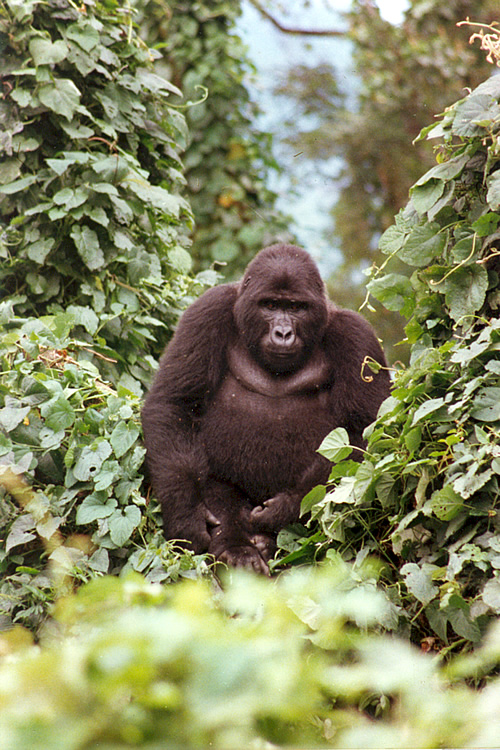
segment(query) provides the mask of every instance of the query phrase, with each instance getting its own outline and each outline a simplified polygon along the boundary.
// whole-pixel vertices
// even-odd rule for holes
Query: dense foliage
[[[181,0],[134,0],[134,6],[140,9],[141,31],[150,46],[158,47],[165,56],[157,65],[161,71],[165,65],[173,82],[184,92],[185,100],[178,102],[184,110],[189,128],[188,143],[184,159],[185,174],[195,221],[192,252],[196,268],[205,268],[215,261],[226,266],[223,270],[225,277],[238,276],[259,249],[278,240],[290,239],[285,218],[274,210],[275,195],[269,188],[269,174],[279,169],[272,155],[270,136],[256,129],[257,106],[251,99],[245,83],[253,69],[245,47],[236,32],[236,23],[241,11],[241,0],[206,0],[194,3]],[[196,102],[196,106],[184,107],[186,101]]]
[[[3,222],[0,249],[3,298],[0,304],[1,343],[0,404],[0,463],[6,476],[24,477],[40,492],[25,510],[5,491],[0,499],[1,608],[5,618],[39,626],[53,597],[53,583],[45,574],[43,539],[60,533],[67,540],[68,558],[78,578],[120,570],[126,565],[145,571],[157,567],[160,578],[177,577],[180,568],[193,568],[192,558],[175,554],[160,534],[156,505],[145,497],[138,415],[143,384],[148,382],[174,320],[201,285],[187,276],[191,262],[186,238],[192,224],[190,207],[180,193],[184,186],[180,155],[187,133],[184,117],[168,101],[177,88],[152,70],[154,56],[135,34],[130,16],[115,3],[74,5],[71,1],[21,2],[10,0],[2,5],[0,20],[3,98],[0,104],[1,125],[0,206]]]
[[[389,310],[396,310],[410,318],[405,331],[412,347],[410,366],[395,373],[394,389],[371,430],[367,455],[359,467],[351,461],[341,461],[333,470],[334,487],[327,493],[318,489],[303,503],[321,523],[322,535],[306,542],[306,551],[326,543],[349,556],[374,551],[386,564],[387,581],[394,601],[401,605],[411,637],[439,650],[456,641],[461,648],[480,639],[487,619],[500,613],[500,520],[498,510],[500,491],[500,334],[499,306],[500,168],[500,76],[493,76],[444,113],[440,120],[426,129],[420,137],[439,138],[438,164],[420,178],[411,191],[411,201],[381,238],[380,248],[387,261],[373,271],[368,288]],[[338,430],[324,447],[331,457],[341,457],[346,436]],[[394,256],[412,269],[411,276],[386,272],[387,262]]]
[[[2,286],[9,295],[9,315],[30,316],[62,311],[71,316],[86,340],[92,341],[95,349],[116,360],[117,370],[146,383],[152,366],[166,340],[166,324],[171,322],[190,286],[185,274],[192,264],[185,243],[191,220],[191,210],[180,194],[184,181],[179,154],[187,134],[184,117],[168,105],[168,98],[178,91],[174,85],[152,72],[151,52],[134,36],[129,16],[112,3],[96,15],[92,2],[78,9],[71,4],[38,3],[34,1],[26,3],[7,2],[3,7],[1,34],[3,53],[2,79],[5,95],[1,110],[2,125],[1,210],[6,225],[2,240]],[[104,370],[104,359],[97,364]]]
[[[145,583],[139,576],[97,579],[57,604],[57,629],[47,631],[41,648],[30,645],[28,634],[19,627],[0,638],[0,653],[8,656],[0,664],[0,732],[3,750],[58,748],[72,750],[125,748],[216,749],[259,747],[495,747],[498,742],[500,679],[494,680],[481,692],[456,682],[462,677],[477,679],[500,659],[500,630],[494,628],[473,658],[455,660],[446,667],[402,641],[373,633],[374,628],[391,620],[392,607],[376,588],[373,568],[365,565],[351,569],[335,557],[324,567],[295,570],[274,581],[240,573],[229,579],[216,597],[207,582],[187,582],[165,587]]]

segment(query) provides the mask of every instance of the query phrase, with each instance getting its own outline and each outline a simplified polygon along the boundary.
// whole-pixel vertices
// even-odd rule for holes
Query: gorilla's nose
[[[271,338],[273,343],[281,347],[288,347],[292,346],[295,340],[295,336],[294,331],[292,326],[288,325],[276,325],[272,331]]]

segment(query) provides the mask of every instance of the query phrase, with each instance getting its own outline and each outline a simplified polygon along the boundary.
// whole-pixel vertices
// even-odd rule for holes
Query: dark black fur
[[[363,361],[366,355],[385,365],[384,355],[370,325],[357,313],[335,308],[326,298],[325,288],[313,261],[304,250],[291,245],[274,245],[261,251],[248,267],[240,284],[226,284],[207,291],[184,313],[177,330],[162,359],[159,370],[145,403],[142,416],[150,475],[155,492],[162,505],[166,538],[186,539],[195,552],[209,551],[230,565],[248,565],[264,572],[274,551],[276,531],[298,519],[301,499],[314,485],[327,481],[329,463],[315,452],[323,438],[335,427],[346,427],[353,445],[363,447],[362,430],[375,419],[380,402],[389,394],[389,377],[385,369],[368,382],[361,377]]]

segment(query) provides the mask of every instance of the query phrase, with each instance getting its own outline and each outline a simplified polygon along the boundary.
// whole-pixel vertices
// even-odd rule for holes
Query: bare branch
[[[345,31],[329,29],[317,29],[319,30],[288,27],[283,25],[280,21],[273,17],[261,4],[258,0],[248,0],[258,11],[262,15],[268,20],[277,28],[284,33],[296,35],[321,36],[345,36],[347,32]]]

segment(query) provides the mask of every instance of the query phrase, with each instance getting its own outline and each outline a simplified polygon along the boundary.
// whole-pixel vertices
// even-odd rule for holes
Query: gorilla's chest
[[[267,496],[270,491],[276,492],[289,487],[296,477],[300,476],[311,461],[322,439],[332,428],[329,415],[327,390],[315,389],[305,392],[280,395],[265,395],[249,389],[229,372],[202,421],[202,439],[209,459],[211,471],[218,476],[233,482],[255,495],[261,493]]]

